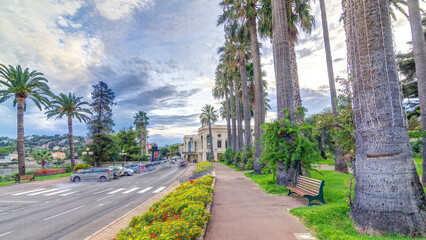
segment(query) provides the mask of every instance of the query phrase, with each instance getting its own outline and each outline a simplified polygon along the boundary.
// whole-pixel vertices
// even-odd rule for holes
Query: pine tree
[[[106,83],[100,80],[99,84],[93,85],[94,91],[91,93],[93,101],[90,105],[93,115],[89,122],[87,123],[89,132],[88,134],[91,139],[95,134],[103,133],[108,134],[113,132],[112,127],[115,126],[112,117],[112,108],[115,104],[114,102],[115,96],[114,92],[110,89]]]

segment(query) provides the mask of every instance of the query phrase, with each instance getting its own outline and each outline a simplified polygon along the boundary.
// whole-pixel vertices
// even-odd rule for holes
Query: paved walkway
[[[286,210],[297,207],[306,206],[307,202],[299,197],[290,197],[273,195],[267,195],[254,183],[241,172],[237,172],[226,166],[218,163],[214,163],[216,174],[216,183],[212,211],[212,217],[209,222],[205,237],[206,240],[272,240],[283,239],[287,240],[300,239],[316,239],[309,236],[309,232],[299,220]]]

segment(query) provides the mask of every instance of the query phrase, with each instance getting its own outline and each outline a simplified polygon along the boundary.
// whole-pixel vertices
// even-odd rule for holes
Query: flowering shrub
[[[213,176],[207,176],[200,179],[182,184],[174,191],[168,194],[161,200],[152,205],[148,212],[132,219],[127,229],[123,229],[116,237],[116,240],[133,239],[150,240],[148,239],[169,240],[169,239],[192,240],[197,239],[201,234],[204,225],[210,217],[206,210],[207,203],[212,202],[212,194],[214,189],[211,186],[213,180]]]
[[[194,170],[194,174],[198,174],[199,173],[204,172],[214,167],[213,166],[210,162],[205,161],[207,162],[201,162],[197,164],[197,168]]]

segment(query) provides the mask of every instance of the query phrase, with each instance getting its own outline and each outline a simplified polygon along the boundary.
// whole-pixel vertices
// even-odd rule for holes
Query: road
[[[150,172],[137,174],[108,182],[84,182],[74,183],[63,179],[44,184],[42,181],[34,183],[24,183],[0,189],[0,240],[11,239],[15,240],[26,239],[84,239],[146,201],[165,189],[184,173],[187,168],[172,166],[164,166]]]

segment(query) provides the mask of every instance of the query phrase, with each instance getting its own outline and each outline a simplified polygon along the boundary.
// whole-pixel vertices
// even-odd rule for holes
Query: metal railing
[[[188,181],[200,178],[204,176],[209,175],[213,172],[214,168],[215,167],[211,167],[205,170],[206,171],[196,173],[195,171],[192,175],[193,176],[191,176],[184,178],[179,178],[179,180],[181,184]]]

